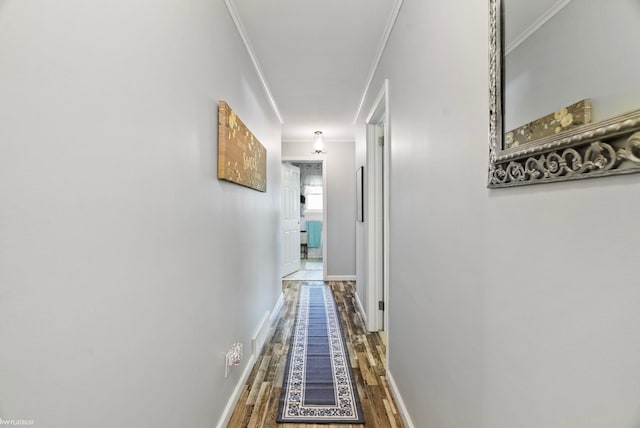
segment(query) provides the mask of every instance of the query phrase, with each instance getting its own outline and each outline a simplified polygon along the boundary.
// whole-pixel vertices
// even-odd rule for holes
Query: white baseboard
[[[257,358],[260,353],[269,334],[270,322],[269,323],[271,311],[267,311],[261,320],[255,332],[251,338],[251,349],[253,357]]]
[[[252,352],[250,358],[247,360],[245,368],[233,391],[217,424],[215,428],[226,428],[230,420],[245,385],[268,337],[270,332],[271,327],[275,322],[284,303],[284,295],[281,293],[274,307],[271,311],[267,311],[259,323],[251,339],[251,344]]]
[[[215,428],[226,428],[230,420],[236,405],[242,393],[242,391],[249,377],[256,360],[256,358],[253,354],[247,361],[246,366],[226,406]]]
[[[367,323],[367,315],[365,311],[359,296],[357,292],[355,294],[356,299],[356,303],[357,309],[360,313],[366,327]]]
[[[409,428],[415,428],[408,411],[391,373],[387,370],[386,374],[387,380],[397,406],[399,408],[400,414],[406,427]]]
[[[354,275],[327,275],[326,280],[329,281],[356,281],[356,276]]]
[[[279,315],[280,311],[284,304],[284,294],[280,293],[279,297],[272,311],[271,312],[269,320],[269,325],[273,325],[276,321]]]

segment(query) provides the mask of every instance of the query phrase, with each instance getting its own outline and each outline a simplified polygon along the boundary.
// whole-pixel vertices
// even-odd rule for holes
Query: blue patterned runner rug
[[[340,424],[355,424],[364,422],[361,406],[350,365],[348,353],[335,303],[330,288],[322,283],[310,284],[300,286],[295,329],[289,351],[277,421],[283,423]]]

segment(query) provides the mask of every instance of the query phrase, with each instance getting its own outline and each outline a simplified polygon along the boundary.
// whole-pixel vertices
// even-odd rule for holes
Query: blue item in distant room
[[[307,231],[307,242],[309,248],[319,248],[321,245],[321,240],[322,222],[318,221],[306,221]]]

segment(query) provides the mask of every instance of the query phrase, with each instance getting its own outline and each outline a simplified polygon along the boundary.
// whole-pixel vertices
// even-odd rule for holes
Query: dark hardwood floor
[[[294,324],[298,291],[307,281],[286,281],[283,286],[285,302],[270,339],[266,344],[253,369],[228,425],[231,428],[257,428],[280,427],[284,428],[325,427],[347,428],[352,427],[383,428],[404,427],[401,418],[391,394],[386,378],[386,347],[380,334],[367,332],[361,317],[356,309],[355,290],[355,283],[347,281],[329,282],[341,317],[355,379],[365,418],[365,424],[336,424],[332,425],[302,424],[279,424],[275,422],[281,393],[290,337]]]

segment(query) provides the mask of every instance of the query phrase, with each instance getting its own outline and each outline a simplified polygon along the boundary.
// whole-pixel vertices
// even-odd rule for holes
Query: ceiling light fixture
[[[315,131],[314,133],[313,154],[326,154],[326,150],[324,148],[324,141],[323,136],[321,131]]]

